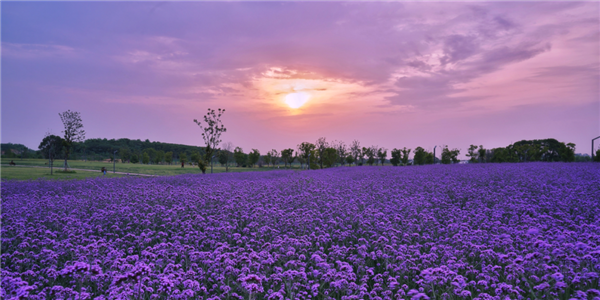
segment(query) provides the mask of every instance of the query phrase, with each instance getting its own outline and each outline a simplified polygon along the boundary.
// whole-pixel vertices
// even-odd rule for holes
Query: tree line
[[[33,152],[35,157],[50,159],[64,159],[66,171],[68,158],[81,159],[115,159],[115,153],[122,162],[150,164],[171,164],[177,160],[183,168],[186,163],[198,166],[204,174],[208,166],[212,167],[215,161],[227,168],[233,164],[239,167],[274,166],[282,163],[286,168],[295,162],[299,163],[301,168],[319,169],[337,166],[354,165],[359,166],[384,164],[387,160],[389,150],[376,146],[364,147],[357,139],[348,145],[341,141],[328,142],[324,136],[313,142],[302,142],[295,147],[280,150],[272,149],[262,156],[259,150],[253,149],[246,154],[241,147],[234,147],[230,142],[224,144],[219,148],[221,141],[220,136],[227,130],[219,118],[225,113],[224,109],[213,110],[209,108],[202,120],[193,119],[194,123],[201,129],[205,147],[201,147],[127,139],[86,139],[80,114],[69,110],[59,114],[64,126],[63,137],[47,134],[40,143],[39,150],[35,152],[22,145],[2,144],[3,157],[13,157],[19,154],[23,157]],[[482,146],[470,145],[466,155],[469,159],[468,163],[488,163],[545,161],[550,162],[557,161],[570,162],[582,159],[575,155],[575,144],[560,142],[554,139],[523,140],[505,147],[486,149]],[[412,160],[408,159],[412,149],[402,148],[391,149],[389,162],[394,166],[421,165],[439,163],[446,164],[459,163],[460,149],[451,149],[446,145],[441,148],[440,160],[435,154],[419,146],[414,149]],[[595,160],[600,162],[600,148],[596,152]],[[11,147],[9,151],[4,151],[7,147]]]

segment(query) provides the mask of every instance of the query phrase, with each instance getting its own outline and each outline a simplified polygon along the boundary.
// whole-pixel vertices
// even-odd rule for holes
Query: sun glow
[[[285,96],[285,103],[291,108],[295,109],[299,108],[305,104],[310,98],[310,95],[306,93],[302,92],[295,92],[297,93],[292,93]]]

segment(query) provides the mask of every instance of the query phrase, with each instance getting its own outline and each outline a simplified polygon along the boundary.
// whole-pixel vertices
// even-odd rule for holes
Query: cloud
[[[73,57],[77,52],[75,48],[64,45],[46,44],[32,44],[18,43],[2,42],[2,56],[7,58],[26,59],[47,59],[66,58]]]
[[[29,98],[68,99],[74,103],[109,103],[167,106],[174,111],[191,111],[208,106],[234,108],[243,115],[267,122],[288,118],[306,121],[302,127],[322,128],[331,123],[346,124],[350,116],[358,121],[350,125],[372,130],[373,115],[379,115],[377,122],[395,124],[394,116],[417,115],[422,112],[455,115],[491,110],[506,110],[524,103],[569,103],[571,94],[588,101],[598,89],[598,22],[599,3],[542,2],[475,3],[381,2],[190,2],[144,3],[133,2],[83,3],[8,3],[3,4],[2,62],[3,66],[3,103]],[[280,102],[286,93],[302,90],[313,96],[301,112],[293,113]]]

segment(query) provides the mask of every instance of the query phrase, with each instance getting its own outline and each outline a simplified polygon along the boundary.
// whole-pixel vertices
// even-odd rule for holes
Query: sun
[[[295,92],[297,93],[292,93],[285,96],[285,102],[289,107],[293,109],[297,109],[303,106],[310,99],[310,95],[306,93],[302,92]]]

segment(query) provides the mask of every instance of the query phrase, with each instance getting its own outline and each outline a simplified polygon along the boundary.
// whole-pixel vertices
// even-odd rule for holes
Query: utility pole
[[[434,146],[433,155],[433,164],[435,164],[435,160],[436,156],[435,155],[435,151],[437,146],[438,145]]]
[[[593,139],[592,140],[591,157],[593,163],[594,160],[594,140],[595,140],[600,138],[600,136],[597,137]]]
[[[309,151],[308,156],[308,161],[307,170],[310,170],[310,157],[311,153]]]
[[[117,151],[116,149],[113,153],[113,173],[117,173],[115,172],[116,168],[116,155]]]

